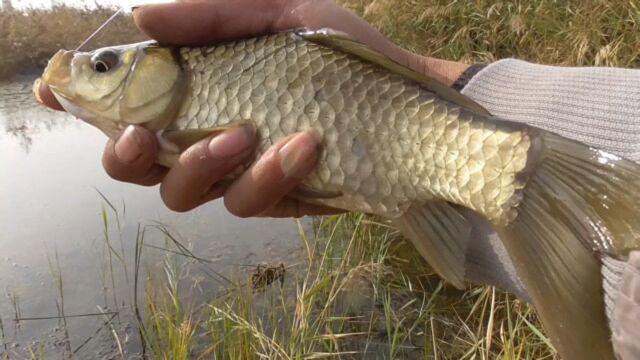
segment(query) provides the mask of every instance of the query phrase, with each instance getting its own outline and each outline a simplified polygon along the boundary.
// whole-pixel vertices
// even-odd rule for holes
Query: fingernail
[[[224,132],[210,140],[208,147],[209,154],[213,157],[220,158],[228,158],[239,154],[247,150],[252,146],[255,132],[254,128],[249,126],[243,126],[231,129]]]
[[[116,157],[121,161],[127,164],[134,162],[142,153],[140,145],[140,139],[134,125],[129,125],[125,130],[118,140],[116,141],[114,149]]]
[[[176,1],[172,0],[130,0],[127,5],[128,5],[130,10],[132,11],[145,6],[152,5],[156,5],[173,3]]]
[[[301,134],[297,135],[287,143],[279,150],[279,154],[281,161],[281,169],[286,178],[304,178],[315,166],[317,155],[317,144],[318,146],[317,136],[312,131],[308,131]]]

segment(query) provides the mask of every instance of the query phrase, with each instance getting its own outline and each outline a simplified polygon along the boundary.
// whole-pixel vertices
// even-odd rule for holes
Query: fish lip
[[[59,50],[49,61],[47,66],[44,71],[41,82],[50,88],[52,92],[55,92],[66,97],[71,96],[69,86],[71,83],[71,70],[72,62],[75,52],[73,51]]]
[[[36,100],[40,105],[44,105],[44,102],[40,94],[40,87],[42,82],[42,78],[37,78],[34,82],[32,86],[32,93]]]
[[[43,82],[42,77],[38,77],[34,82],[32,88],[32,93],[36,100],[38,104],[48,106],[43,100],[41,94],[41,86],[44,84],[49,90],[53,96],[63,109],[66,110],[65,106],[62,105],[61,99],[68,100],[68,97],[64,95],[64,93],[54,85],[49,85]]]

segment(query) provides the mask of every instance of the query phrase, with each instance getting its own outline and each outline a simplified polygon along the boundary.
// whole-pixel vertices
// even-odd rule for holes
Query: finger
[[[38,88],[35,89],[36,95],[36,99],[42,104],[54,110],[60,111],[64,111],[64,110],[51,91],[48,86],[43,83],[38,79],[33,86]]]
[[[103,166],[108,174],[116,180],[148,186],[158,184],[162,179],[167,169],[155,163],[158,152],[158,148],[157,141],[152,133],[145,129],[134,125],[129,125],[116,140],[109,140],[104,151],[102,160]]]
[[[134,10],[134,18],[139,28],[148,35],[161,43],[190,46],[208,45],[218,42],[261,35],[289,29],[305,27],[310,29],[329,28],[345,32],[360,42],[365,43],[402,64],[407,64],[407,54],[374,29],[362,18],[330,1],[304,0],[259,0],[212,0],[210,1],[182,2],[142,6]]]
[[[270,208],[259,214],[258,216],[263,217],[284,218],[295,217],[328,215],[344,213],[344,210],[320,205],[312,204],[296,199],[288,197],[284,197],[280,201]]]
[[[312,132],[304,132],[283,139],[272,147],[247,171],[235,182],[231,186],[225,194],[225,205],[232,214],[242,217],[248,217],[260,214],[273,206],[302,181],[315,167],[318,155],[318,142]]]
[[[211,0],[213,1],[185,2],[151,5],[138,8],[134,11],[134,18],[139,28],[148,35],[161,43],[185,45],[204,45],[221,41],[253,36],[284,29],[302,26],[293,16],[287,16],[287,7],[296,1],[256,0]]]
[[[243,126],[228,130],[212,138],[200,141],[182,153],[178,161],[167,174],[161,186],[161,197],[169,209],[181,212],[190,210],[204,203],[220,196],[224,190],[218,183],[223,178],[239,166],[245,163],[250,157],[255,139],[255,132],[253,127]]]

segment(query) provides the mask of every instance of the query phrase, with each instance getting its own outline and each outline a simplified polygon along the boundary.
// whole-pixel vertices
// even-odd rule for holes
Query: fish
[[[113,138],[131,123],[154,131],[161,147],[157,162],[170,168],[186,148],[200,140],[237,126],[254,126],[258,139],[256,158],[279,140],[298,131],[313,130],[322,144],[316,168],[292,194],[307,202],[377,215],[390,220],[442,278],[458,288],[465,287],[465,252],[473,238],[467,211],[479,214],[496,230],[526,287],[544,328],[563,359],[615,359],[605,312],[601,257],[627,258],[629,252],[639,248],[640,166],[628,160],[544,130],[496,117],[474,101],[443,84],[398,63],[344,33],[330,29],[298,29],[200,47],[164,46],[153,41],[98,49],[90,52],[59,51],[50,61],[41,79],[67,111]]]

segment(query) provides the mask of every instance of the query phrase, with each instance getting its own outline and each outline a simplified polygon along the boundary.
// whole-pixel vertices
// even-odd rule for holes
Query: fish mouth
[[[55,95],[66,97],[70,97],[72,94],[70,93],[71,75],[71,66],[75,51],[59,50],[50,60],[44,72],[42,79],[42,83],[48,86]]]

